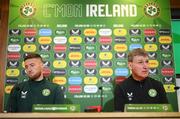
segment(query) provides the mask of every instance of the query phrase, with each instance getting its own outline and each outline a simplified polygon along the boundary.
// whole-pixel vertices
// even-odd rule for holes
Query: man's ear
[[[128,66],[131,71],[132,68],[132,62],[128,62]]]

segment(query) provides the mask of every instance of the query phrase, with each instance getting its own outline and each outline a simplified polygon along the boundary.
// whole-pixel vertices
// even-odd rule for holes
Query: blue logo
[[[50,29],[40,29],[39,31],[39,35],[42,36],[51,36],[52,34],[52,30]]]
[[[80,77],[70,77],[68,80],[69,84],[72,85],[77,85],[82,84],[82,78]]]
[[[131,44],[129,47],[129,49],[130,51],[134,49],[141,48],[142,48],[142,45],[140,44]]]
[[[118,76],[128,76],[129,73],[127,72],[129,72],[127,68],[118,68],[116,69],[115,70],[115,75]]]

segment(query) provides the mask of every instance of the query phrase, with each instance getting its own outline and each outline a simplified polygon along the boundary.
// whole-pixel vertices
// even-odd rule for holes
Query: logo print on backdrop
[[[100,45],[100,50],[103,51],[110,51],[112,49],[111,45]]]
[[[159,31],[159,35],[165,35],[166,36],[171,35],[171,30],[169,29],[160,29]]]
[[[149,43],[152,42],[156,42],[156,37],[152,36],[146,36],[145,38],[145,42]]]
[[[72,68],[74,69],[69,69],[68,71],[71,76],[77,76],[81,75],[81,70],[78,68]]]
[[[159,6],[155,3],[152,2],[150,3],[145,4],[144,9],[144,11],[145,15],[151,17],[155,17],[159,16],[160,12],[160,10]]]
[[[128,93],[130,92],[127,92],[127,96],[129,101],[131,101],[133,97],[133,93],[132,92]]]
[[[35,6],[31,3],[27,3],[23,4],[20,8],[20,13],[23,17],[28,18],[29,18],[35,15],[36,10]]]
[[[151,59],[156,59],[157,57],[157,53],[153,52],[148,52],[148,57]]]
[[[163,78],[165,82],[166,83],[172,83],[173,79],[173,77],[165,77]]]
[[[81,62],[79,61],[75,61],[71,60],[69,63],[69,66],[72,67],[80,67],[81,66]]]
[[[50,67],[50,62],[48,61],[44,61],[44,64],[43,62],[44,67]]]
[[[163,58],[171,58],[172,56],[172,54],[170,53],[162,53],[161,56]]]
[[[160,44],[160,49],[163,51],[171,51],[172,47],[170,44],[162,44],[161,46]]]
[[[85,69],[85,74],[88,75],[96,75],[97,73],[96,69]]]
[[[20,35],[21,34],[21,30],[19,29],[11,29],[10,31],[9,29],[9,34],[10,36],[15,35]]]
[[[64,53],[55,53],[54,55],[55,59],[65,59],[66,58],[66,54]]]
[[[163,60],[162,62],[162,66],[172,66],[173,64],[174,63],[170,60]]]
[[[19,66],[19,62],[17,61],[8,61],[7,64],[8,67],[18,67]]]
[[[132,43],[137,43],[141,42],[141,38],[139,37],[131,37],[130,40]]]
[[[85,37],[85,43],[91,43],[92,44],[96,43],[96,38],[94,37]]]
[[[62,69],[55,69],[53,72],[54,75],[65,75],[66,74],[66,70]]]
[[[130,29],[129,32],[129,34],[134,36],[137,35],[141,35],[141,30],[139,29]]]
[[[18,44],[21,40],[22,39],[18,37],[14,37],[13,35],[13,37],[9,37],[9,42],[13,44]]]
[[[126,43],[126,39],[127,41],[126,37],[115,37],[114,41],[117,43]]]
[[[103,67],[111,67],[112,66],[112,62],[110,61],[100,61],[100,66]]]
[[[66,30],[56,30],[55,33],[57,35],[65,35],[66,34]]]
[[[69,50],[72,51],[81,51],[81,45],[70,45]]]
[[[101,77],[100,79],[102,83],[111,83],[112,81],[112,77]]]
[[[50,45],[40,45],[39,48],[40,51],[50,51],[51,47]]]
[[[81,33],[80,29],[74,29],[70,30],[70,35],[81,35]]]
[[[95,59],[96,58],[96,54],[94,52],[92,53],[85,53],[85,59]]]
[[[158,70],[156,68],[152,68],[150,69],[149,70],[149,75],[157,75],[158,74]]]
[[[35,43],[36,39],[35,37],[25,37],[24,40],[25,43]]]
[[[124,53],[116,53],[115,56],[117,59],[123,59],[127,58],[127,54],[123,52]]]

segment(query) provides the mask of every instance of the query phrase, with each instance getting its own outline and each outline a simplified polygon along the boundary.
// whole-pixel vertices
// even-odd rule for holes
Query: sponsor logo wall
[[[41,0],[35,1],[31,0],[27,2],[22,0],[16,1],[10,0],[9,27],[7,54],[7,59],[5,89],[5,106],[9,95],[9,94],[14,84],[20,82],[28,80],[24,69],[23,68],[23,57],[29,53],[37,52],[43,57],[45,66],[44,73],[45,77],[51,81],[60,85],[65,93],[66,104],[81,104],[81,111],[84,111],[86,106],[99,105],[101,104],[101,95],[103,99],[103,111],[113,111],[113,92],[115,84],[131,74],[127,66],[127,56],[128,52],[136,48],[143,48],[148,52],[150,71],[149,69],[150,76],[162,82],[167,93],[169,100],[173,107],[174,111],[177,111],[177,102],[176,93],[174,89],[175,83],[175,74],[172,43],[169,2],[168,0],[153,0],[144,1],[138,0],[134,1],[116,0],[106,1],[108,0],[92,1],[76,0],[62,1]]]

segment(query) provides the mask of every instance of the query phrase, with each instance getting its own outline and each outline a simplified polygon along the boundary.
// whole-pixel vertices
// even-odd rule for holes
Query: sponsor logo
[[[50,54],[46,53],[42,53],[39,55],[43,58],[41,59],[49,59],[50,58]]]
[[[18,78],[7,78],[6,80],[6,84],[12,84],[12,85],[17,83],[18,82]]]
[[[43,68],[43,76],[45,77],[49,77],[51,74],[51,69],[47,67]]]
[[[129,49],[130,51],[134,49],[141,48],[142,48],[142,45],[140,44],[131,44],[130,46],[129,44]]]
[[[9,77],[17,77],[21,74],[20,73],[19,69],[7,69],[6,71],[6,75]]]
[[[157,75],[158,74],[158,70],[155,68],[150,68],[149,71],[149,75]]]
[[[173,76],[174,74],[174,69],[172,68],[162,68],[161,70],[161,74],[164,76]]]
[[[70,45],[69,50],[72,51],[80,51],[81,49],[81,45]]]
[[[79,69],[70,69],[69,72],[69,74],[73,76],[77,76],[81,75],[81,70]]]
[[[156,34],[156,30],[152,28],[147,28],[149,29],[145,29],[144,32],[145,36],[155,36]]]
[[[81,66],[81,62],[79,61],[75,61],[77,60],[73,61],[70,61],[69,64],[70,67],[80,67]]]
[[[55,45],[54,47],[54,51],[57,52],[65,52],[67,47],[64,45]]]
[[[123,52],[127,51],[128,48],[126,44],[115,44],[114,49],[115,51],[119,52]]]
[[[62,52],[60,53],[55,53],[54,56],[55,59],[65,59],[66,57],[66,53]]]
[[[25,44],[23,47],[23,51],[26,52],[35,52],[36,50],[36,45],[34,44]]]
[[[159,38],[159,42],[162,44],[170,44],[172,42],[172,38],[169,36],[160,36]]]
[[[127,41],[126,37],[115,37],[114,41],[117,43],[126,43],[126,39]]]
[[[81,35],[81,30],[79,29],[74,29],[70,30],[70,35]]]
[[[99,88],[95,85],[88,85],[84,86],[84,92],[87,93],[97,93],[98,89]]]
[[[19,29],[13,29],[9,30],[9,35],[12,36],[17,35],[21,35],[21,30]]]
[[[127,54],[123,52],[122,53],[120,52],[118,53],[116,53],[115,56],[117,59],[123,59],[127,58]]]
[[[156,60],[149,60],[148,64],[150,68],[157,68],[159,66],[159,62]]]
[[[10,43],[19,43],[21,40],[21,38],[15,37],[10,37],[9,40]]]
[[[102,36],[111,36],[112,34],[112,30],[110,29],[100,29],[99,31],[99,35]]]
[[[163,51],[171,51],[172,49],[172,45],[168,44],[162,44],[161,46],[160,44],[160,49]]]
[[[108,77],[113,75],[113,70],[110,68],[101,68],[99,71],[100,76],[103,76]]]
[[[51,93],[50,89],[43,89],[42,91],[42,95],[45,96],[49,96]]]
[[[159,35],[165,35],[166,36],[171,35],[171,30],[169,29],[160,29],[159,31]]]
[[[37,30],[35,29],[28,28],[30,29],[25,29],[24,31],[24,35],[27,36],[31,37],[36,35],[37,34]]]
[[[65,77],[54,77],[53,79],[53,83],[55,83],[59,85],[62,85],[66,84],[67,81]]]
[[[48,61],[44,61],[44,64],[43,62],[44,67],[50,67],[50,62]]]
[[[113,91],[113,87],[111,86],[112,87],[108,86],[103,86],[102,88],[104,93],[112,93]]]
[[[157,57],[157,53],[153,52],[148,52],[148,57],[151,59],[156,59]]]
[[[84,63],[84,67],[87,68],[96,68],[97,64],[95,60],[86,60]]]
[[[68,89],[69,92],[74,94],[75,93],[81,93],[82,91],[82,87],[80,86],[76,86],[72,85],[74,86],[69,86]]]
[[[85,43],[89,43],[92,44],[96,43],[96,38],[94,37],[85,37]]]
[[[103,83],[107,84],[111,83],[113,79],[110,77],[101,77],[100,79],[101,83]]]
[[[163,79],[165,83],[173,83],[174,79],[173,77],[164,77]]]
[[[97,73],[96,69],[85,69],[85,74],[88,75],[96,75]]]
[[[116,66],[121,67],[126,67],[127,66],[127,62],[125,61],[117,61],[116,64]]]
[[[112,53],[110,52],[100,52],[99,57],[101,60],[111,60],[113,57]]]
[[[11,60],[16,60],[20,59],[21,56],[20,53],[8,53],[7,56],[8,59]]]
[[[127,68],[116,68],[115,71],[115,75],[118,76],[128,76],[129,72]]]
[[[82,58],[82,54],[79,52],[71,52],[71,54],[70,52],[68,56],[70,60],[81,60]]]
[[[112,42],[112,38],[111,37],[103,36],[99,38],[100,45],[101,44],[111,44]]]
[[[145,51],[149,52],[153,52],[157,51],[158,48],[156,44],[145,44],[144,47]]]
[[[21,50],[21,46],[17,44],[12,44],[8,45],[8,51],[11,52],[19,52]]]
[[[100,50],[103,51],[110,51],[112,49],[111,45],[107,45],[103,44],[105,45],[100,45]]]
[[[53,71],[54,75],[65,75],[66,74],[66,70],[62,69],[56,69]]]
[[[162,60],[161,62],[162,66],[170,66],[170,68],[173,64],[173,61],[169,60]]]
[[[97,84],[98,80],[97,77],[85,77],[84,80],[84,84]]]
[[[39,35],[42,36],[51,36],[52,34],[52,30],[50,29],[40,29],[39,31]]]
[[[150,89],[148,92],[149,96],[152,97],[156,97],[157,95],[157,91],[154,89]]]
[[[36,39],[35,37],[25,37],[24,40],[25,43],[35,43]]]
[[[130,35],[134,36],[141,35],[141,30],[139,29],[130,29],[129,32]]]
[[[156,37],[152,36],[146,36],[145,38],[145,42],[149,43],[153,43],[156,42]]]
[[[6,86],[5,87],[5,92],[6,94],[10,94],[11,91],[14,85],[8,85]]]
[[[92,45],[86,45],[85,48],[85,50],[91,51],[95,51],[96,50],[96,46]]]
[[[141,38],[139,37],[131,37],[130,40],[132,43],[137,43],[141,42]]]
[[[92,52],[93,53],[85,53],[85,59],[95,59],[96,57],[96,53]]]
[[[161,56],[163,58],[171,58],[172,56],[172,54],[170,53],[162,53]]]
[[[13,67],[17,68],[19,66],[19,62],[17,61],[8,61],[7,63],[7,67]]]
[[[103,67],[111,67],[112,66],[112,62],[110,61],[100,61],[100,66]]]
[[[84,35],[87,36],[95,36],[97,34],[97,30],[95,29],[85,29],[84,31]]]
[[[144,12],[146,16],[151,17],[155,17],[159,16],[160,12],[160,10],[159,6],[155,3],[154,2],[150,2],[150,3],[145,4],[144,8]]]
[[[82,78],[80,77],[69,77],[68,79],[68,83],[71,85],[78,85],[82,84]]]
[[[66,44],[67,42],[67,38],[63,36],[58,36],[60,37],[54,37],[53,41],[54,41],[55,44]]]
[[[66,34],[66,30],[56,30],[55,33],[57,35],[65,35]]]
[[[38,40],[39,44],[50,44],[52,41],[51,37],[40,37]]]
[[[40,51],[50,51],[51,47],[50,45],[40,45],[39,48]]]
[[[126,36],[127,34],[127,30],[125,29],[114,29],[113,32],[115,36]]]
[[[53,67],[56,68],[66,68],[67,64],[65,60],[54,60],[53,63]]]
[[[26,17],[24,18],[29,18],[35,15],[36,11],[36,9],[34,5],[32,4],[34,3],[26,3],[22,5],[21,4],[20,11],[21,16]]]
[[[164,88],[166,93],[170,93],[175,92],[175,88],[174,90],[175,85],[171,84],[164,84]]]
[[[73,36],[69,37],[69,43],[74,44],[81,44],[82,42],[82,38],[78,36]]]

